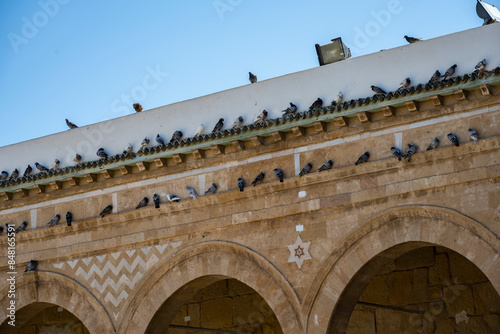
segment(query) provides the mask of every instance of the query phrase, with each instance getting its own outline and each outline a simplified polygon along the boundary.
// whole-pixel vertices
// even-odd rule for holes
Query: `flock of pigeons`
[[[410,162],[412,157],[417,151],[418,146],[408,143],[408,148],[404,154],[399,148],[391,147],[391,153],[400,161],[404,159]],[[442,74],[437,69],[428,82],[435,83],[450,79],[454,74],[457,66],[455,63]],[[42,173],[58,169],[61,162],[56,158],[50,169],[36,162],[34,167]],[[4,182],[17,179],[19,175],[19,171],[15,169],[10,176],[6,171],[1,171],[0,181]],[[283,114],[295,114],[299,109],[294,103],[290,102],[290,106],[283,110]],[[313,165],[310,161],[301,170],[297,176],[301,177],[311,172]],[[355,165],[367,162],[370,157],[370,152],[365,152],[356,160]],[[333,160],[328,160],[318,168],[317,172],[328,170],[332,168]],[[264,109],[253,123],[263,122],[268,118],[268,112]],[[179,140],[184,136],[183,132],[178,130],[173,133],[169,143]],[[274,175],[281,183],[284,179],[283,169],[274,168]],[[220,132],[224,125],[224,119],[220,118],[214,127],[212,133]],[[436,136],[426,149],[428,150],[436,149],[440,143],[440,139]],[[101,218],[111,213],[114,205],[110,204],[103,209],[99,215]],[[335,106],[343,102],[343,93],[339,92],[330,105]],[[322,98],[317,98],[308,109],[317,109],[323,106]],[[189,196],[196,200],[198,196],[194,187],[187,186],[186,191]],[[266,173],[260,172],[251,184],[255,186],[263,181]],[[182,199],[174,194],[164,194],[168,202],[178,202]],[[468,132],[471,139],[476,143],[478,142],[478,131],[469,128]],[[215,194],[218,188],[217,183],[214,183],[205,191],[205,195]],[[453,145],[459,146],[459,140],[455,134],[449,133],[447,137]],[[246,181],[241,177],[236,180],[238,188],[241,193],[246,186]],[[484,72],[486,65],[486,60],[484,59],[475,66],[475,71]],[[411,84],[411,78],[406,78],[399,86],[397,90],[408,88]],[[47,222],[49,227],[55,226],[60,220],[60,213]],[[152,198],[156,209],[160,207],[161,196],[155,193]],[[28,264],[25,271],[36,270],[37,260],[31,260]],[[135,208],[139,209],[148,205],[149,197],[144,197]],[[243,117],[239,116],[233,123],[232,128],[243,126]],[[67,211],[66,216],[66,225],[71,226],[73,218],[72,212]],[[371,89],[377,94],[388,94],[382,88],[372,85]],[[95,154],[102,159],[109,157],[102,147]],[[24,221],[14,231],[18,233],[26,229],[28,222]],[[193,136],[200,136],[206,128],[201,123]],[[403,37],[411,44],[418,42],[420,38],[405,36]],[[151,143],[149,138],[145,137],[141,144],[140,151]],[[158,145],[166,145],[165,141],[158,133],[155,140]],[[257,76],[249,71],[249,80],[252,84],[257,82]],[[134,102],[133,107],[136,112],[142,112],[143,108],[141,104]],[[133,154],[133,146],[128,143],[123,153]],[[22,176],[28,176],[33,172],[33,168],[29,164]],[[75,165],[81,164],[82,159],[81,155],[76,154],[74,161]],[[66,119],[67,126],[71,129],[79,128],[77,125]],[[0,234],[4,227],[0,225]]]

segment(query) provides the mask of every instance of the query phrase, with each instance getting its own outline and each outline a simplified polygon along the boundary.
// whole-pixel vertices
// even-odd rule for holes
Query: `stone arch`
[[[491,282],[496,291],[500,293],[500,238],[481,223],[454,210],[442,207],[410,205],[389,209],[351,234],[334,253],[330,255],[315,278],[303,304],[303,310],[306,320],[306,333],[331,333],[342,332],[341,328],[348,325],[350,311],[338,311],[342,309],[349,309],[359,297],[358,293],[373,278],[375,270],[385,264],[389,259],[393,259],[410,250],[431,245],[439,245],[450,249],[460,254],[469,260],[481,270]]]
[[[94,295],[80,284],[74,280],[64,275],[58,273],[43,271],[25,273],[16,279],[16,309],[19,310],[33,303],[46,303],[60,306],[69,311],[79,319],[91,333],[114,333],[115,329],[107,312],[103,306]],[[10,301],[8,297],[8,286],[0,291],[1,300],[0,324],[7,320],[6,308]]]
[[[124,319],[129,319],[118,328],[118,333],[146,333],[151,321],[156,321],[154,317],[168,299],[181,289],[187,289],[198,286],[203,287],[220,279],[233,278],[247,285],[257,292],[267,303],[276,316],[284,333],[302,333],[303,326],[300,320],[300,304],[297,294],[291,285],[276,267],[261,255],[246,247],[235,243],[224,241],[212,241],[197,244],[182,250],[159,266],[152,273],[132,300],[130,305],[125,314]],[[174,303],[171,308],[180,307],[179,303]],[[165,316],[175,316],[177,312]],[[162,323],[169,321],[164,318]]]

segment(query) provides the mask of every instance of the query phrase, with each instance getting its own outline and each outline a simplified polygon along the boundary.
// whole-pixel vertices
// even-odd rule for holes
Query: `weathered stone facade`
[[[58,305],[75,316],[84,325],[67,333],[204,333],[188,326],[225,331],[252,330],[256,333],[367,333],[398,332],[417,333],[474,332],[498,332],[500,277],[500,70],[428,90],[414,91],[366,104],[354,104],[339,111],[328,108],[301,113],[297,123],[285,120],[246,132],[213,139],[204,149],[182,146],[182,155],[159,150],[76,177],[59,178],[53,186],[5,192],[1,205],[2,223],[36,220],[37,228],[16,234],[16,324],[27,333],[41,333],[36,315]],[[136,210],[136,205],[145,195],[151,199],[154,194],[174,193],[182,197],[179,203],[168,203],[163,196],[159,210],[150,205]],[[8,286],[3,278],[0,284],[2,334],[14,330],[7,324]],[[409,142],[419,147],[411,162],[397,160],[390,152],[391,145],[404,149]],[[215,195],[200,195],[195,201],[186,194],[188,184],[203,193],[213,181],[219,186]],[[36,272],[21,273],[32,258],[40,261]],[[54,228],[43,226],[59,212],[63,218]],[[445,136],[452,131],[459,137],[460,147],[453,146]],[[477,129],[480,139],[476,145],[468,137],[468,128]],[[442,142],[436,150],[424,150],[436,135]],[[364,152],[370,152],[369,162],[354,166],[354,162]],[[295,176],[308,161],[314,165],[310,174]],[[317,172],[318,167],[331,158],[334,164],[331,170]],[[48,315],[37,318],[46,326],[59,326]],[[100,219],[99,214],[108,205],[113,203],[115,212]],[[74,223],[68,227],[63,222],[66,211],[72,211]],[[266,175],[261,185],[249,185],[262,170]],[[282,168],[285,178],[282,183],[273,175],[273,168]],[[1,272],[9,272],[4,252],[0,259]],[[244,178],[247,185],[243,192],[238,191],[237,178]],[[452,287],[460,295],[453,304],[449,298]],[[0,238],[0,249],[7,249],[7,238]]]

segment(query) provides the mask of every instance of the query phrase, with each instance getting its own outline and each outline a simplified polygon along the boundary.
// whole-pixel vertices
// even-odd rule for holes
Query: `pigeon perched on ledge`
[[[213,130],[212,129],[212,133],[220,132],[224,124],[224,118],[220,118],[218,122],[216,124]]]
[[[305,164],[307,165],[303,167],[299,174],[299,178],[300,177],[310,172],[310,171],[312,167],[312,163],[308,162],[310,163]]]
[[[458,138],[455,134],[451,133],[450,132],[447,136],[450,141],[451,141],[453,145],[458,147],[459,146],[459,142]]]
[[[56,216],[49,221],[48,226],[51,227],[57,224],[60,219],[60,215],[58,213]]]
[[[166,194],[167,199],[171,202],[179,202],[180,200],[181,199],[177,196],[172,194]]]
[[[197,199],[197,195],[195,189],[192,187],[187,186],[186,188],[187,190],[188,195],[189,195],[195,200]]]
[[[211,183],[213,184],[205,191],[205,195],[210,194],[210,193],[215,194],[216,191],[218,187],[217,186],[215,183]]]
[[[284,175],[282,170],[278,168],[275,168],[274,171],[275,176],[279,179],[280,182],[283,182],[283,179]]]
[[[238,178],[237,182],[238,186],[240,192],[243,192],[244,190],[245,182],[243,178]]]
[[[440,139],[437,137],[435,137],[432,142],[431,142],[427,148],[427,152],[429,150],[436,149],[440,143]]]
[[[411,79],[408,77],[399,85],[398,90],[403,89],[409,87],[411,83]]]
[[[24,172],[23,176],[27,176],[31,174],[32,170],[32,168],[29,164]]]
[[[196,137],[203,133],[204,129],[205,129],[203,124],[199,124],[201,125],[199,126],[194,134],[194,137]]]
[[[242,116],[239,116],[235,121],[232,126],[232,128],[236,128],[240,127],[243,123],[243,121],[244,121]]]
[[[257,76],[250,72],[249,73],[249,80],[252,84],[257,82]]]
[[[449,68],[447,70],[442,76],[441,78],[442,80],[446,80],[451,78],[455,72],[455,70],[457,66],[456,63]]]
[[[183,135],[183,132],[179,130],[178,130],[174,132],[169,142],[171,143],[173,142],[181,139]]]
[[[81,155],[77,153],[75,156],[75,158],[73,160],[74,164],[76,165],[80,164],[82,159]]]
[[[474,142],[476,145],[478,142],[478,132],[476,130],[472,129],[469,128],[468,131],[469,136]]]
[[[404,37],[408,43],[412,44],[417,42],[421,41],[421,38],[410,37],[410,36],[405,35]]]
[[[165,143],[162,137],[158,134],[157,135],[155,139],[158,145],[164,145]]]
[[[268,114],[267,110],[263,110],[261,114],[257,116],[257,117],[254,123],[263,122],[267,119]]]
[[[19,233],[20,231],[24,231],[26,228],[28,224],[28,222],[27,221],[23,221],[17,228],[15,231],[15,233]]]
[[[265,176],[265,173],[264,172],[260,172],[259,174],[252,183],[252,186],[255,186],[263,180]]]
[[[331,160],[329,160],[323,164],[318,170],[318,172],[321,172],[322,171],[331,169],[333,165],[333,161]]]
[[[296,112],[297,112],[297,106],[291,102],[290,103],[290,107],[289,107],[284,110],[282,110],[283,113],[288,114],[292,114]]]
[[[96,151],[96,155],[100,158],[104,159],[108,157],[108,155],[104,150],[104,148],[99,148],[97,152]]]
[[[136,209],[137,209],[147,206],[149,199],[146,197],[144,197],[138,204],[136,207]]]
[[[417,146],[413,145],[409,143],[407,144],[408,148],[408,151],[407,149],[405,156],[404,154],[404,158],[408,160],[409,163],[411,160],[411,156],[415,154],[417,150]]]
[[[372,85],[371,86],[372,91],[373,91],[377,94],[387,94],[384,90],[379,87]]]
[[[134,102],[133,107],[136,112],[142,112],[143,110],[143,108],[141,104],[139,103],[135,103]]]
[[[391,153],[398,158],[398,161],[401,161],[402,159],[402,154],[401,150],[395,147],[391,147]]]
[[[432,84],[433,83],[439,82],[441,77],[441,74],[439,70],[436,70],[430,79],[428,83]]]
[[[101,213],[100,212],[100,216],[101,218],[105,216],[110,213],[111,213],[112,209],[113,209],[113,205],[109,204],[111,205],[109,205],[103,209]]]
[[[153,200],[155,207],[155,208],[159,208],[160,206],[160,196],[156,194],[153,195]]]
[[[149,137],[145,137],[141,143],[141,145],[140,150],[141,150],[146,147],[147,147],[147,146],[150,142],[150,141]]]
[[[79,127],[78,126],[67,119],[65,119],[67,125],[70,129],[74,129]]]
[[[71,212],[68,211],[66,215],[66,220],[67,226],[71,226],[72,222],[72,220],[73,216]]]
[[[37,162],[35,162],[35,167],[41,172],[48,172],[49,170],[49,169],[42,165]]]
[[[34,260],[30,260],[30,261],[27,265],[25,271],[26,272],[35,271],[38,263],[38,261]]]
[[[317,98],[312,104],[309,108],[310,110],[312,109],[321,108],[323,104],[323,102],[321,98]]]
[[[365,152],[365,153],[361,155],[355,163],[355,165],[359,165],[358,164],[367,162],[367,160],[368,160],[370,156],[369,152]]]

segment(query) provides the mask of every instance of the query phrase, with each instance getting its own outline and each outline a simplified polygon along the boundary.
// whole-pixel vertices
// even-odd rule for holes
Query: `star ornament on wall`
[[[312,241],[304,242],[303,241],[300,235],[299,235],[295,243],[287,246],[290,252],[290,256],[288,260],[289,264],[291,262],[296,262],[300,270],[304,260],[308,260],[312,258],[309,252],[309,247]]]

